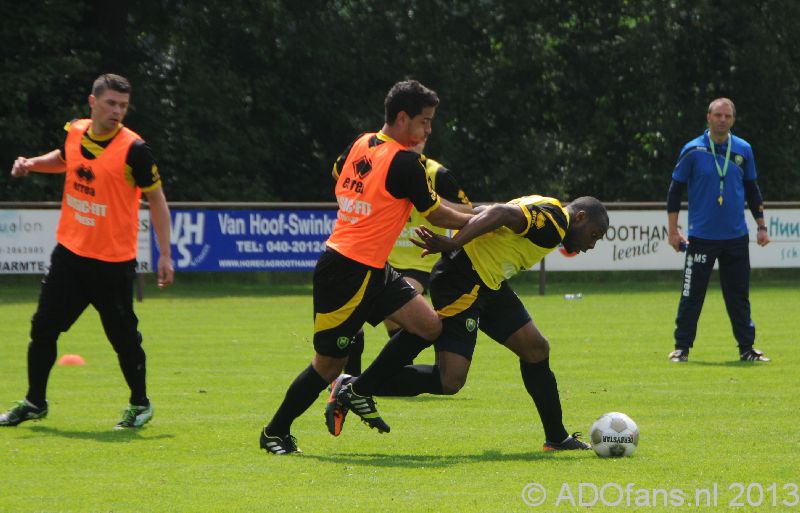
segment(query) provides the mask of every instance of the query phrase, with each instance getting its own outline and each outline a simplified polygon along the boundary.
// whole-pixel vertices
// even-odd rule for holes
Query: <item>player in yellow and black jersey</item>
[[[443,323],[443,332],[434,344],[437,354],[437,366],[409,365],[388,361],[390,344],[403,344],[402,337],[394,338],[360,378],[362,393],[383,396],[415,396],[423,393],[456,394],[465,383],[479,330],[519,355],[522,379],[537,408],[545,433],[544,450],[588,449],[589,445],[578,439],[577,432],[570,436],[562,424],[562,411],[555,377],[549,366],[549,343],[533,322],[529,314],[506,280],[522,270],[528,269],[560,245],[570,252],[585,252],[593,248],[606,232],[609,222],[605,207],[594,197],[581,197],[563,207],[557,199],[540,196],[526,196],[506,203],[483,208],[452,239],[421,227],[416,232],[426,253],[443,253],[432,272],[430,286],[432,302]],[[373,368],[380,369],[389,379],[374,379]],[[364,383],[372,384],[369,390]]]

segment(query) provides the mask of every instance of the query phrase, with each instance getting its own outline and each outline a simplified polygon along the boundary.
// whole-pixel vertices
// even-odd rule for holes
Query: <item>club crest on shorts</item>
[[[476,319],[468,318],[465,323],[466,328],[468,332],[474,332],[478,325],[478,323]]]
[[[343,349],[347,347],[350,343],[350,338],[342,336],[338,338],[336,343],[337,343],[338,348]]]

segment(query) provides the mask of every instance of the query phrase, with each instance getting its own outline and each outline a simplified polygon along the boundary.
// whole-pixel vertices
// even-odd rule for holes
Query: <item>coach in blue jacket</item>
[[[748,142],[730,133],[735,120],[736,112],[733,102],[726,98],[717,98],[710,103],[707,114],[708,130],[684,146],[672,175],[667,204],[669,244],[677,251],[686,248],[683,283],[676,321],[675,350],[668,355],[672,362],[686,362],[696,335],[697,324],[705,297],[709,280],[715,261],[719,261],[720,282],[726,307],[742,361],[769,361],[762,351],[753,348],[755,337],[755,326],[751,318],[749,295],[750,269],[748,231],[744,215],[745,199],[757,224],[757,242],[761,247],[769,243],[768,229],[764,223],[763,200],[756,180],[757,176],[752,148]],[[678,213],[680,209],[682,193],[688,185],[688,241],[678,229]]]

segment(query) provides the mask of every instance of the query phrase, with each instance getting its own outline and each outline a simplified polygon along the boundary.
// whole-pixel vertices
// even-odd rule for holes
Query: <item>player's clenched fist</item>
[[[11,174],[14,177],[24,177],[31,171],[32,163],[30,159],[19,156],[15,161],[12,167]]]

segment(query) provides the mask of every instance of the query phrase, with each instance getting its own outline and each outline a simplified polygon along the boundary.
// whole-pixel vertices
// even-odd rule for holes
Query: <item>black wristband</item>
[[[766,225],[758,225],[757,230],[758,231],[765,230],[763,231],[768,231],[768,229]]]

